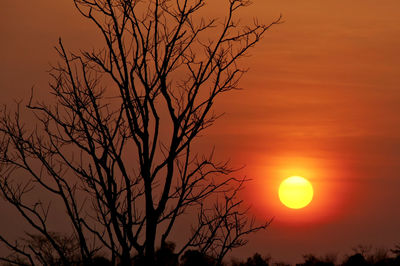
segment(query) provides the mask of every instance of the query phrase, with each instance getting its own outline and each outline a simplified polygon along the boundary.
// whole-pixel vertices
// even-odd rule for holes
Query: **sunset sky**
[[[241,63],[250,69],[239,84],[243,90],[233,92],[216,101],[216,110],[224,115],[198,141],[214,148],[219,159],[229,158],[235,167],[246,166],[238,173],[252,179],[242,194],[258,221],[275,218],[268,230],[252,236],[248,245],[233,254],[239,256],[249,256],[255,251],[288,262],[300,261],[303,254],[350,253],[352,248],[360,244],[391,248],[400,240],[400,6],[400,0],[254,0],[253,5],[242,12],[243,21],[256,17],[267,24],[282,14],[284,23],[273,27]],[[15,99],[25,99],[34,85],[37,97],[46,97],[49,65],[58,62],[54,48],[60,36],[69,50],[91,48],[99,39],[92,25],[80,17],[70,0],[0,0],[0,35],[0,104],[10,104]],[[314,198],[310,205],[301,210],[291,210],[279,203],[278,186],[283,179],[293,175],[305,176],[314,185]],[[214,0],[217,7],[210,15],[222,15],[215,10],[223,10],[225,1]],[[10,225],[0,221],[0,230],[13,230]],[[0,212],[8,213],[0,202]]]

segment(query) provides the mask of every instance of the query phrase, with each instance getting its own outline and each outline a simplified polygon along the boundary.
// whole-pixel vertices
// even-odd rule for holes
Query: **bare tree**
[[[1,259],[9,264],[5,265],[26,265],[33,264],[35,261],[41,265],[64,265],[59,252],[55,250],[54,245],[49,240],[50,238],[39,235],[34,235],[27,233],[27,238],[19,239],[19,244],[13,246],[3,239],[3,242],[8,244],[13,252],[6,258]],[[63,260],[68,262],[71,264],[78,264],[80,261],[79,244],[73,236],[66,236],[62,234],[54,232],[49,232],[51,240],[55,242],[62,252],[62,257],[67,258]],[[27,247],[31,253],[27,252],[20,252]]]
[[[194,220],[186,242],[178,244],[177,255],[193,247],[216,258],[219,264],[229,251],[246,244],[246,235],[268,227],[268,221],[258,225],[249,217],[238,194],[247,179],[231,177],[234,170],[225,163],[214,162],[212,154],[205,156],[197,153],[193,147],[194,140],[204,130],[213,124],[218,115],[213,112],[213,104],[219,95],[238,88],[238,82],[244,71],[237,63],[271,26],[280,22],[280,18],[267,25],[261,24],[255,19],[253,25],[241,25],[235,17],[239,9],[250,5],[248,0],[227,0],[227,16],[222,19],[207,19],[201,16],[206,0],[159,0],[145,1],[123,0],[72,0],[80,14],[95,24],[104,40],[104,48],[76,53],[67,52],[60,40],[57,50],[61,60],[51,71],[51,92],[54,98],[54,105],[31,99],[26,107],[36,118],[36,125],[30,129],[20,117],[20,106],[15,113],[3,107],[0,125],[1,138],[0,159],[0,193],[46,242],[58,256],[60,265],[74,265],[51,230],[49,223],[51,211],[64,216],[71,225],[70,234],[77,241],[82,264],[91,264],[98,249],[109,254],[112,264],[131,265],[134,255],[147,265],[154,265],[155,248],[166,246],[179,219],[186,216]],[[1,237],[1,242],[24,258],[25,264],[38,264],[36,246],[13,242]],[[53,210],[51,203],[57,199],[65,211]],[[10,256],[1,259],[10,261]]]

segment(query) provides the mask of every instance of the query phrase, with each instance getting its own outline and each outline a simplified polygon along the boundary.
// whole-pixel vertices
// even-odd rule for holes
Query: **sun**
[[[282,181],[279,187],[279,198],[282,203],[289,208],[294,209],[300,209],[305,207],[312,201],[313,197],[313,188],[310,182],[306,179],[302,177],[298,176],[292,176]]]

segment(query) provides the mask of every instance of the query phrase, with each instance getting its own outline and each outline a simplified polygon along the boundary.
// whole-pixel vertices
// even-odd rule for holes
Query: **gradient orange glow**
[[[344,206],[346,199],[349,186],[344,187],[340,180],[337,179],[340,172],[337,165],[317,158],[312,158],[296,156],[291,156],[287,153],[273,158],[265,158],[260,161],[255,159],[254,164],[263,166],[254,166],[252,175],[255,177],[251,185],[249,184],[248,192],[245,196],[252,204],[254,208],[254,212],[259,218],[264,217],[273,217],[275,222],[283,224],[299,226],[301,224],[318,224],[332,222],[348,211]],[[282,181],[289,176],[306,176],[313,186],[314,192],[313,199],[306,208],[298,209],[290,209],[283,205],[279,199],[278,193],[278,189]]]

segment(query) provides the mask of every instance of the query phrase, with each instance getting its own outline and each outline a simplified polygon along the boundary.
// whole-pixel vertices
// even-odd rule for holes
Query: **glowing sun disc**
[[[296,209],[304,208],[312,201],[313,195],[313,188],[310,182],[306,179],[302,177],[298,176],[292,176],[282,181],[279,187],[279,198],[282,203],[289,208]]]

